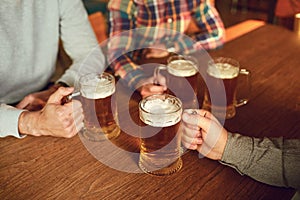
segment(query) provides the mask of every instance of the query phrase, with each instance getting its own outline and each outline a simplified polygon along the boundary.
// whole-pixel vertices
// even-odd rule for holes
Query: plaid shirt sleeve
[[[146,77],[139,65],[136,64],[133,60],[134,43],[135,37],[133,40],[130,30],[135,29],[135,20],[131,14],[134,8],[132,1],[111,0],[108,6],[110,14],[109,18],[110,22],[110,36],[108,48],[108,60],[110,65],[114,70],[116,76],[120,76],[122,81],[124,81],[132,90],[137,89],[137,83],[142,79]]]
[[[200,46],[206,50],[215,49],[222,46],[224,44],[225,38],[225,31],[223,23],[215,7],[210,5],[209,3],[203,3],[195,9],[193,16],[199,27],[200,27],[201,31],[200,33],[195,35],[194,38],[197,41],[195,45],[194,43],[194,48],[199,49],[198,47]]]
[[[178,53],[189,54],[200,50],[209,50],[216,49],[223,46],[225,39],[225,29],[222,21],[215,7],[210,5],[210,2],[204,1],[197,6],[192,13],[192,16],[197,24],[201,31],[201,32],[187,36],[183,34],[174,41],[178,46],[174,49]]]

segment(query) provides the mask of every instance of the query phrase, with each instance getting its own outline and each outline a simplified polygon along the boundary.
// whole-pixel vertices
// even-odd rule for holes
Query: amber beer
[[[199,76],[197,64],[196,60],[192,57],[188,56],[182,56],[173,56],[168,59],[167,71],[168,71],[167,83],[170,94],[174,95],[179,98],[182,102],[184,108],[199,108],[198,103],[197,96],[198,80]]]
[[[229,60],[227,63],[225,57],[222,62],[209,63],[207,71],[206,85],[209,87],[205,89],[204,97],[203,108],[208,110],[212,110],[215,116],[219,117],[232,118],[236,112],[235,108],[236,100],[236,94],[237,86],[239,71],[239,66],[238,62],[234,63],[232,60],[230,64]]]
[[[141,123],[141,129],[140,133],[141,139],[141,144],[139,164],[140,169],[146,173],[160,176],[172,174],[181,169],[182,165],[182,161],[180,157],[181,150],[180,149],[180,139],[178,131],[182,112],[182,102],[177,98],[167,94],[163,94],[161,95],[152,95],[141,101],[139,105],[139,112]]]
[[[100,141],[104,139],[111,139],[116,137],[119,135],[120,131],[118,124],[118,117],[117,113],[116,100],[112,96],[115,91],[115,81],[113,76],[107,73],[103,73],[101,74],[89,74],[85,76],[80,79],[80,90],[82,97],[82,103],[85,117],[84,122],[85,127],[83,131],[83,135],[88,139],[92,141]]]

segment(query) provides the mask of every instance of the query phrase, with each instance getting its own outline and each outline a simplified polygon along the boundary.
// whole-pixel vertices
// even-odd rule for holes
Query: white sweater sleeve
[[[62,81],[70,86],[74,86],[78,80],[79,76],[87,73],[96,72],[100,73],[105,70],[105,66],[104,57],[88,19],[88,16],[81,0],[60,0],[60,36],[62,40],[64,48],[66,52],[70,57],[74,63],[70,67],[65,73],[58,81]]]
[[[0,137],[13,136],[18,138],[22,138],[26,136],[24,135],[20,135],[18,129],[18,120],[20,115],[24,110],[17,109],[13,107],[9,106],[5,104],[0,104],[0,125],[1,123],[0,130]]]

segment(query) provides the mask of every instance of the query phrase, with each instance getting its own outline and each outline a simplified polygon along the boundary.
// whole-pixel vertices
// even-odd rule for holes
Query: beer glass
[[[139,167],[143,172],[158,176],[169,175],[176,172],[181,169],[182,165],[181,155],[180,138],[178,131],[180,123],[182,111],[182,102],[177,98],[168,94],[158,94],[147,97],[139,102],[139,115],[141,124],[140,129],[141,143],[140,150]]]
[[[82,101],[84,116],[84,121],[83,136],[88,139],[92,141],[100,141],[106,139],[112,139],[118,136],[120,132],[120,129],[118,125],[118,117],[116,99],[111,97],[115,91],[115,78],[110,74],[105,72],[101,74],[92,73],[82,76],[79,81],[81,97]]]
[[[157,77],[161,70],[166,70],[167,72],[166,76],[168,91],[167,89],[167,93],[175,96],[179,98],[182,102],[184,108],[199,108],[197,96],[199,72],[198,71],[198,66],[197,62],[195,58],[191,56],[173,55],[167,61],[167,66],[162,65],[158,66],[155,70],[155,76]]]
[[[204,93],[203,109],[210,110],[218,118],[222,118],[229,119],[235,116],[236,112],[236,107],[244,105],[248,102],[249,98],[248,97],[239,99],[237,101],[237,93],[238,77],[243,74],[246,78],[246,86],[240,92],[246,94],[245,96],[249,96],[250,90],[250,72],[245,69],[240,69],[239,61],[230,58],[226,58],[220,57],[215,59],[208,62],[207,75],[205,82],[207,86]]]
[[[296,13],[298,14],[295,14],[294,19],[294,31],[299,37],[300,35],[300,13]]]

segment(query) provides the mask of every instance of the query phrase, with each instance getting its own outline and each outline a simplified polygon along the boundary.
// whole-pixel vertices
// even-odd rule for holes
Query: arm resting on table
[[[227,143],[221,161],[224,164],[233,167],[242,174],[245,174],[257,180],[271,185],[289,187],[300,189],[300,140],[296,139],[270,138],[255,138],[229,133]]]

